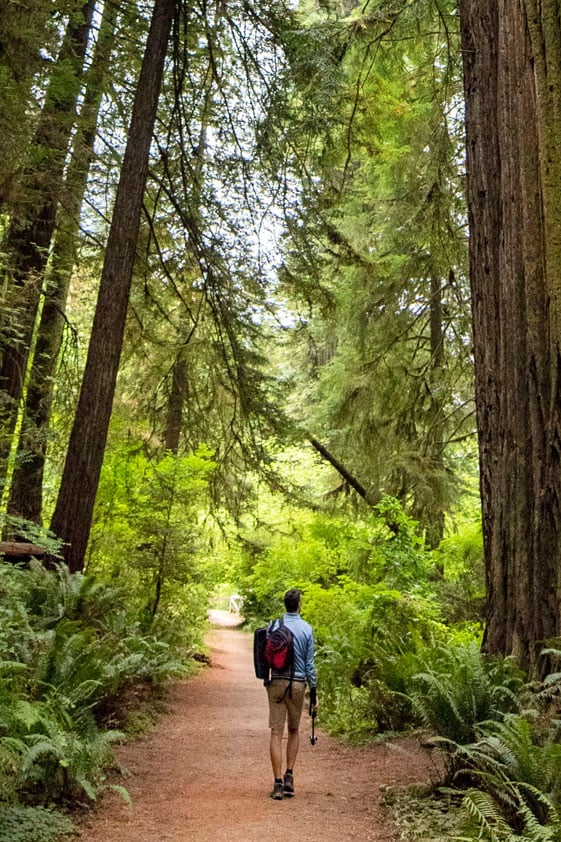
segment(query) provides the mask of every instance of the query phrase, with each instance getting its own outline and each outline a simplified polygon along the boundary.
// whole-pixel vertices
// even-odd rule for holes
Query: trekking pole
[[[317,742],[317,738],[315,735],[315,720],[317,713],[315,706],[315,700],[310,699],[309,714],[312,720],[312,732],[310,738],[310,742],[313,747]]]

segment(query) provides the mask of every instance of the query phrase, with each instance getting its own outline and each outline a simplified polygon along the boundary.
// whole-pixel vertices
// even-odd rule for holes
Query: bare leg
[[[287,750],[287,769],[293,769],[295,764],[299,747],[299,729],[294,730],[288,729]]]
[[[270,746],[270,756],[274,777],[276,779],[282,779],[282,743],[283,731],[271,729]]]

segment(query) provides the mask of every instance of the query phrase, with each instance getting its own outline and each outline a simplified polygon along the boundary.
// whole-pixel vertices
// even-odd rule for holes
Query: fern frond
[[[132,808],[132,799],[128,791],[125,787],[119,785],[111,784],[108,788],[114,791],[120,795],[128,806]]]
[[[27,731],[36,726],[42,719],[44,712],[40,704],[29,702],[23,699],[19,699],[13,704],[12,715],[12,720],[13,724],[19,731],[21,727]]]
[[[28,671],[29,667],[24,663],[16,661],[0,660],[0,676],[4,677],[9,676],[16,674],[20,674]]]
[[[84,778],[78,778],[76,782],[78,785],[84,792],[91,801],[97,800],[98,788],[94,785],[88,780]]]
[[[12,760],[16,757],[24,754],[27,750],[27,745],[22,739],[12,736],[0,737],[0,758],[3,757],[6,759]]]
[[[61,744],[42,738],[28,747],[22,765],[22,774],[27,775],[32,767],[42,758],[49,757],[56,761],[64,760]]]
[[[485,832],[490,842],[503,842],[511,836],[511,829],[509,825],[505,820],[491,796],[487,793],[476,790],[471,790],[466,795],[463,801],[463,805],[467,812],[474,821],[480,830],[480,839]]]
[[[494,662],[486,659],[476,646],[468,646],[447,652],[439,651],[435,657],[435,666],[413,676],[410,697],[412,709],[425,727],[460,744],[474,743],[479,725],[486,720],[501,720],[507,712],[519,710],[518,691],[522,684],[510,661]]]
[[[549,812],[543,821],[538,818],[535,813],[525,801],[522,801],[519,808],[519,816],[523,823],[523,838],[536,842],[558,842],[560,826],[555,812],[552,816]]]

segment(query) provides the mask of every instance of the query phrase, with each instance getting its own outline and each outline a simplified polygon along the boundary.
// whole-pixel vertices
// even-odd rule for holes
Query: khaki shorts
[[[289,698],[288,690],[283,700],[279,702],[289,684],[287,679],[274,679],[267,688],[269,704],[269,728],[278,731],[284,731],[285,723],[288,717],[288,729],[294,731],[298,730],[302,713],[306,684],[302,681],[292,681],[292,698]]]

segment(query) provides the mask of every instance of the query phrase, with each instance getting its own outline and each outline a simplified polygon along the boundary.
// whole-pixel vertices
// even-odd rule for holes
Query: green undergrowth
[[[108,787],[129,799],[125,788],[109,783],[108,772],[114,768],[114,746],[132,734],[142,732],[161,715],[169,679],[192,674],[198,667],[193,652],[183,648],[184,636],[175,641],[162,635],[155,625],[149,628],[129,613],[125,591],[81,573],[70,574],[63,564],[50,571],[37,564],[24,568],[0,563],[0,810],[0,841],[19,842],[24,839],[42,842],[53,827],[53,839],[64,825],[57,813],[32,812],[37,807],[75,808],[90,805]],[[16,824],[20,835],[5,829]],[[41,835],[34,830],[35,824],[41,824]]]
[[[75,832],[75,826],[69,818],[58,811],[36,806],[0,805],[0,842],[59,842]]]
[[[443,793],[424,787],[414,787],[407,790],[388,789],[384,796],[384,803],[392,820],[400,830],[400,839],[410,842],[447,842],[462,835],[465,827],[466,817],[461,805],[461,799],[454,795]]]
[[[470,651],[478,652],[481,627],[474,613],[475,597],[469,604],[461,597],[465,575],[478,582],[482,559],[477,553],[478,537],[470,530],[464,540],[446,541],[437,553],[427,548],[416,524],[394,498],[384,498],[359,520],[335,515],[288,511],[281,530],[261,528],[247,539],[247,552],[241,556],[238,586],[244,597],[244,613],[250,629],[282,613],[282,594],[291,586],[302,590],[302,615],[313,627],[316,646],[316,663],[321,701],[321,726],[330,733],[351,744],[367,743],[380,735],[408,731],[423,723],[418,700],[421,690],[413,697],[415,675],[439,670],[442,654],[456,651],[467,675],[471,667]],[[441,595],[446,582],[446,604]]]

